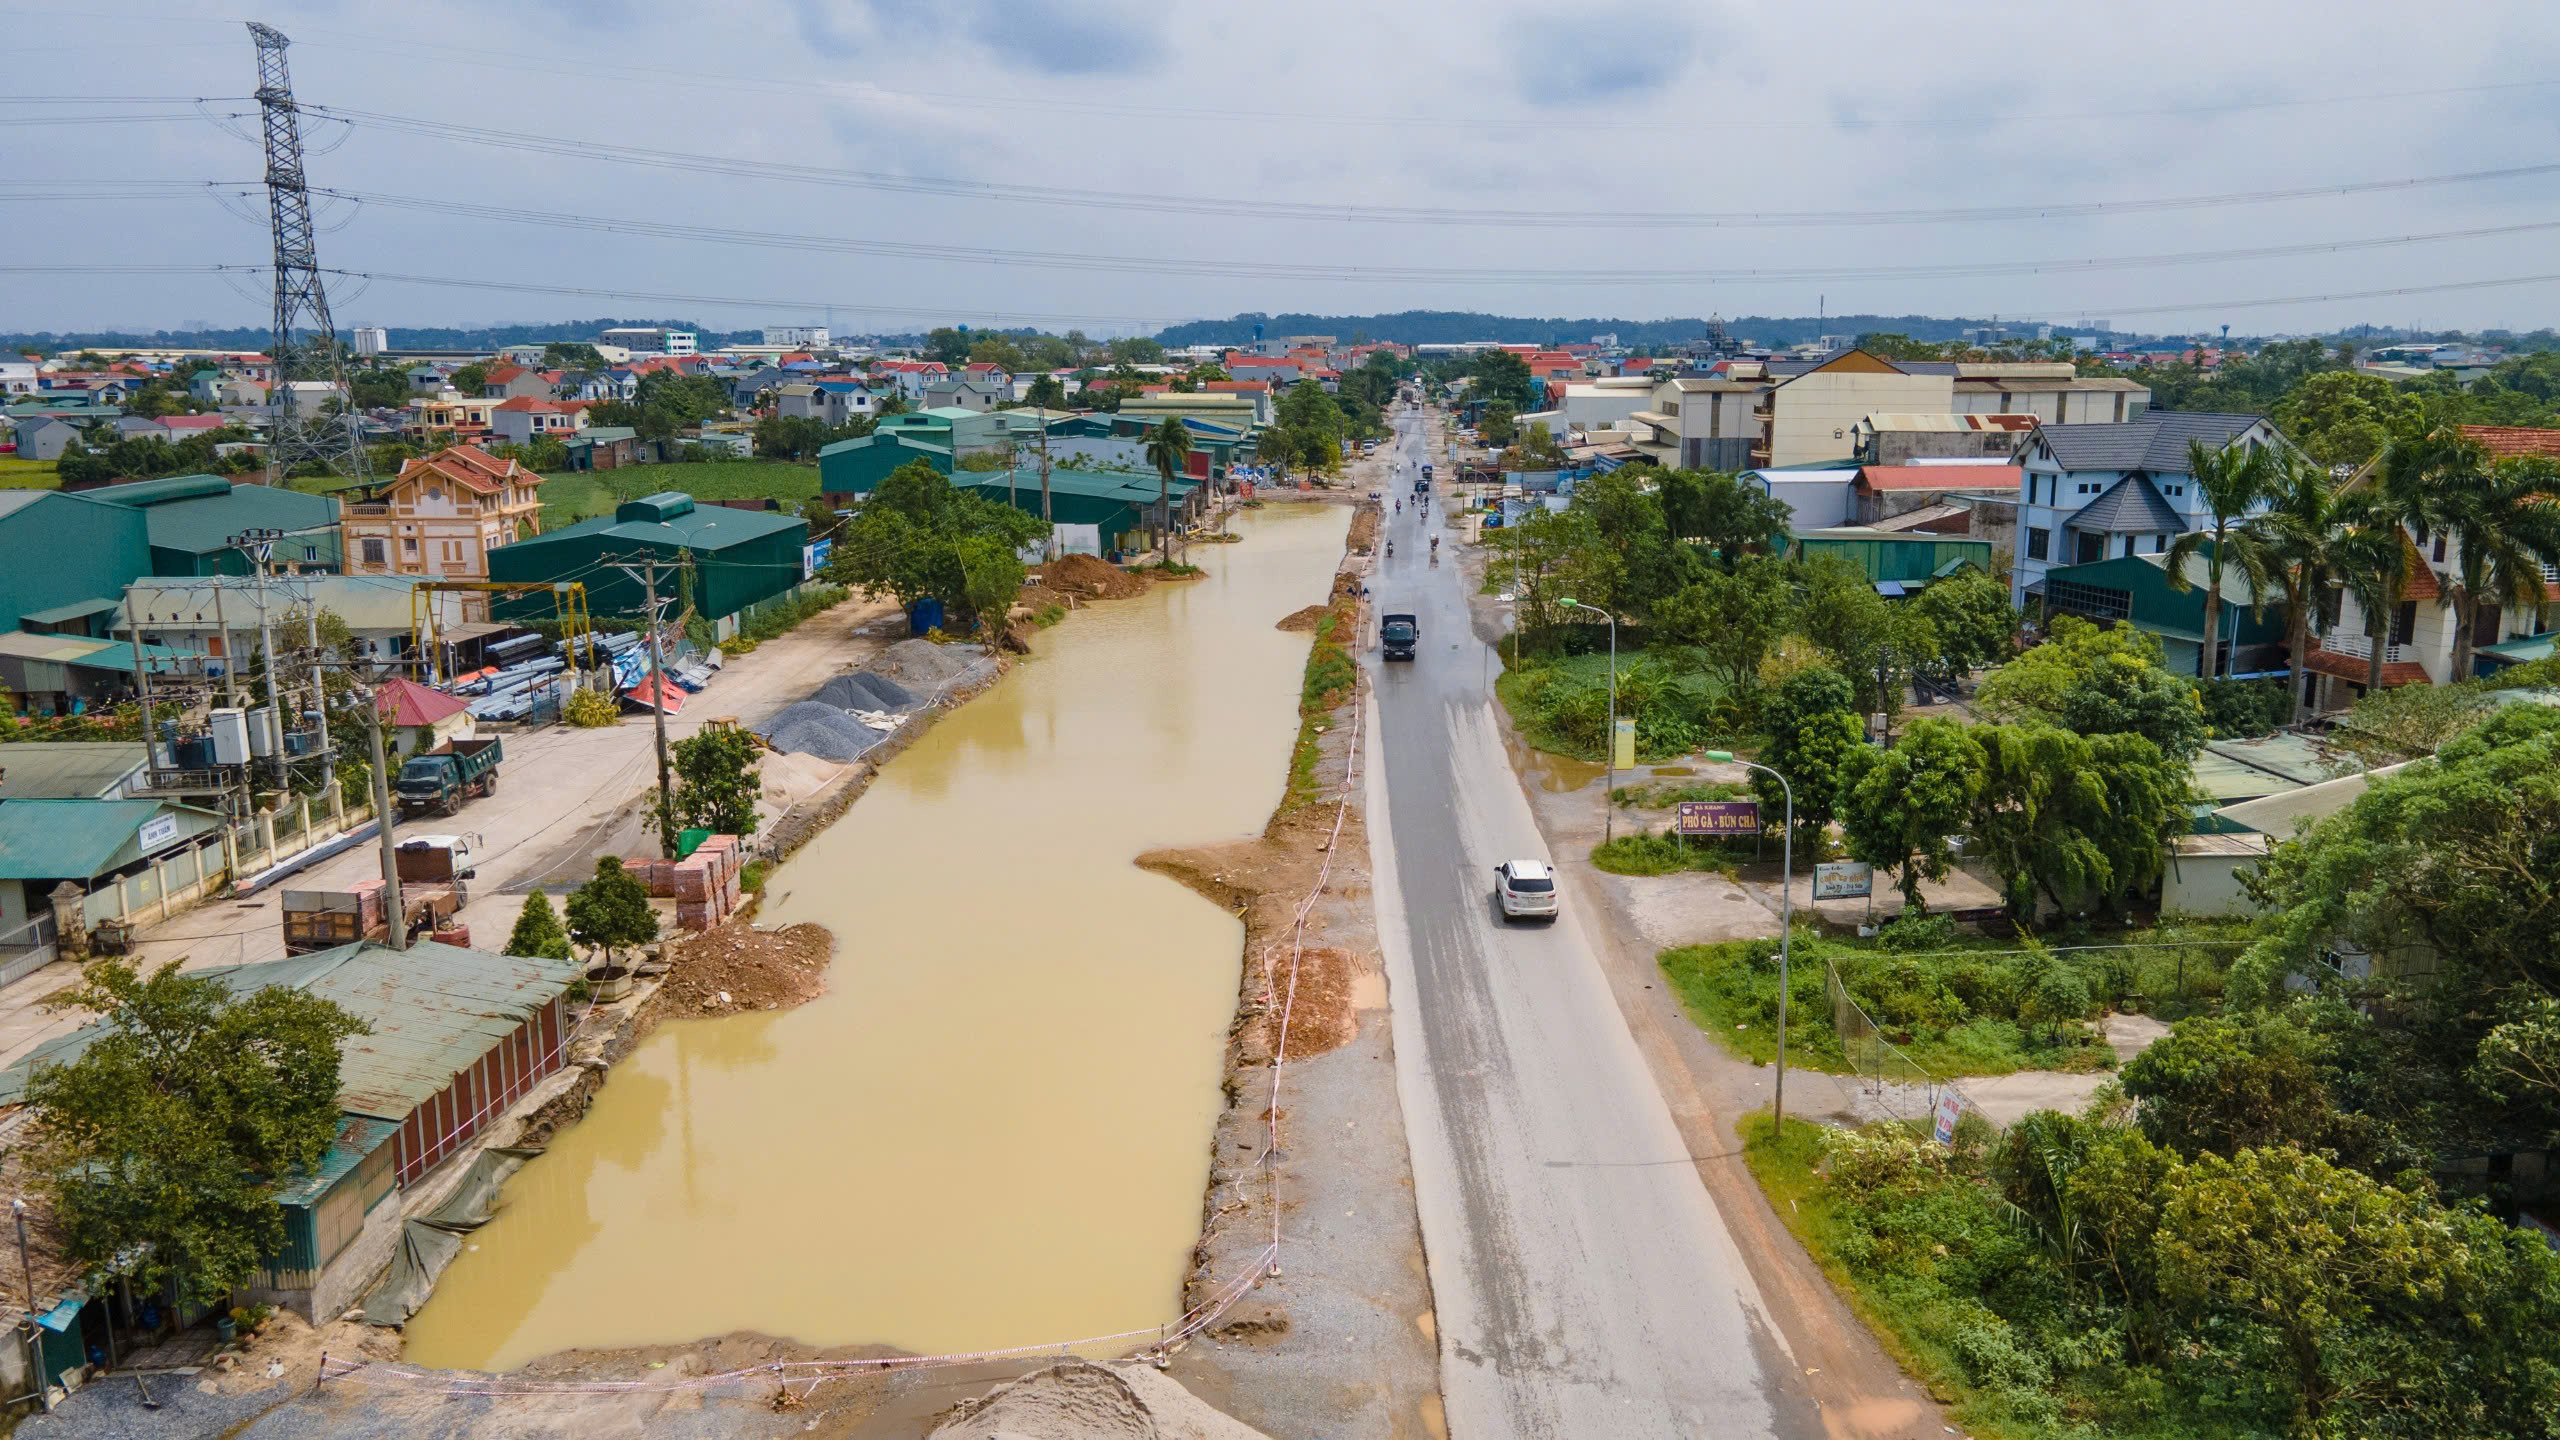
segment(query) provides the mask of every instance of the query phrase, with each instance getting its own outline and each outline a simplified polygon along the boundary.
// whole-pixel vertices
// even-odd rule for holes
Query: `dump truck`
[[[396,784],[400,808],[405,817],[432,813],[454,815],[465,800],[494,793],[502,754],[501,741],[496,736],[476,739],[457,739],[431,750],[414,755],[401,767]]]
[[[1381,641],[1384,659],[1413,661],[1418,640],[1418,618],[1411,613],[1390,613],[1381,616]]]
[[[296,955],[362,941],[388,942],[390,936],[382,881],[374,879],[341,891],[287,890],[282,895],[283,932],[286,951]],[[411,940],[447,927],[463,901],[458,887],[439,887],[410,890],[404,887],[402,908],[406,913],[406,934]]]

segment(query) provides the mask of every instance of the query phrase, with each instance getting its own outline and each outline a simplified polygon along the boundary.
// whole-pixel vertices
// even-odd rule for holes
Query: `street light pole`
[[[44,1410],[50,1414],[54,1407],[44,1373],[41,1334],[35,1310],[35,1297],[26,1228],[27,1204],[23,1197],[14,1197],[11,1204],[27,1297],[27,1327],[31,1358],[31,1372]]]
[[[1604,844],[1613,840],[1614,792],[1616,648],[1614,615],[1597,607],[1582,604],[1572,597],[1560,597],[1561,604],[1568,608],[1577,608],[1601,614],[1608,623],[1610,638],[1609,701],[1609,724],[1605,738],[1608,776],[1604,793]]]
[[[1786,1049],[1789,984],[1790,979],[1792,856],[1792,787],[1785,776],[1771,767],[1738,759],[1730,751],[1708,750],[1703,756],[1711,762],[1740,764],[1746,769],[1768,774],[1778,780],[1785,798],[1786,816],[1782,847],[1782,905],[1781,978],[1778,1017],[1777,1069],[1773,1108],[1777,1133],[1783,1138],[1783,1091],[1786,1066]]]

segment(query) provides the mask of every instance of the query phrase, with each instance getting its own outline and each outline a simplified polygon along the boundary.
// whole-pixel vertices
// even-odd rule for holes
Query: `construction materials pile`
[[[1147,587],[1144,579],[1094,556],[1078,554],[1068,554],[1042,563],[1037,571],[1040,586],[1090,598],[1105,599],[1128,598],[1142,593]]]
[[[676,899],[678,927],[688,931],[706,931],[722,923],[739,908],[743,897],[741,880],[746,850],[735,835],[717,834],[706,837],[688,858],[671,860],[648,856],[625,857],[623,870],[643,883],[652,897]]]
[[[995,678],[999,668],[984,646],[909,639],[892,646],[854,670],[832,677],[803,700],[785,707],[754,729],[754,733],[775,751],[810,755],[837,763],[849,763],[903,730],[925,710],[956,693],[964,693]]]
[[[837,763],[852,762],[889,737],[887,732],[866,726],[848,710],[816,700],[802,700],[784,708],[755,728],[755,733],[776,751],[811,755]]]
[[[824,990],[824,973],[835,946],[832,934],[822,926],[804,923],[766,932],[740,919],[733,919],[671,949],[669,971],[651,1006],[657,1018],[684,1018],[792,1008],[813,998]]]

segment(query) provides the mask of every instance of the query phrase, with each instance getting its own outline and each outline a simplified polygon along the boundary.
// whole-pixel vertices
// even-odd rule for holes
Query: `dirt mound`
[[[1311,1058],[1347,1043],[1358,1031],[1353,995],[1354,982],[1366,969],[1361,960],[1348,951],[1327,947],[1308,947],[1299,956],[1294,998],[1291,993],[1285,948],[1274,946],[1268,1008],[1259,1020],[1267,1036],[1277,1033],[1284,1008],[1288,1017],[1286,1055],[1290,1059]]]
[[[1292,613],[1277,622],[1276,628],[1284,631],[1301,632],[1312,632],[1328,612],[1328,607],[1321,605],[1310,605]]]
[[[1368,499],[1356,507],[1346,540],[1346,549],[1353,554],[1367,554],[1375,551],[1383,518],[1383,510],[1380,502]]]
[[[804,923],[770,931],[758,930],[743,919],[733,919],[697,938],[670,947],[671,970],[651,1003],[651,1018],[683,1018],[791,1008],[817,996],[824,988],[823,974],[834,949],[834,937],[822,926]]]
[[[1082,1361],[1067,1361],[998,1387],[985,1395],[962,1403],[931,1434],[933,1440],[1266,1440],[1263,1434],[1227,1416],[1187,1392],[1179,1383],[1140,1363],[1109,1367]]]
[[[1145,580],[1093,556],[1070,554],[1042,563],[1038,571],[1044,586],[1094,598],[1127,598],[1142,593],[1146,587]]]
[[[995,666],[982,646],[967,644],[938,644],[922,638],[913,638],[889,647],[859,668],[866,673],[886,677],[924,701],[994,676]]]

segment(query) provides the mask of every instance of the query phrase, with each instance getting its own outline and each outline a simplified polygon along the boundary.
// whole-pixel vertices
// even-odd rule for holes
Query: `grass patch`
[[[13,456],[0,457],[0,489],[51,489],[60,487],[57,462],[23,459]]]
[[[1790,958],[1787,1039],[1790,1064],[1836,1074],[1853,1069],[1833,1026],[1823,963],[1836,967],[1847,990],[1895,1046],[1930,1073],[1943,1077],[2005,1074],[2024,1069],[2089,1070],[2112,1068],[2113,1057],[2092,1023],[2106,1008],[2173,1009],[2160,1003],[2182,968],[2190,999],[2180,1011],[2207,1008],[2218,998],[2240,926],[2186,924],[2087,937],[2080,943],[2110,948],[2078,950],[2059,940],[2050,949],[2016,941],[1954,936],[1934,923],[1873,940],[1828,939],[1799,928]],[[1764,1064],[1774,1059],[1777,1041],[1779,943],[1765,938],[1683,947],[1661,952],[1659,966],[1695,1022],[1735,1054]]]
[[[843,586],[816,586],[751,609],[742,619],[737,633],[720,645],[725,656],[749,654],[761,643],[780,637],[804,622],[844,601],[851,592]]]
[[[1158,562],[1143,563],[1129,567],[1132,573],[1148,573],[1164,578],[1188,578],[1203,573],[1200,567],[1182,562]]]
[[[1639,832],[1619,836],[1593,849],[1591,859],[1595,867],[1613,874],[1636,876],[1654,876],[1692,870],[1710,871],[1733,876],[1738,862],[1716,842],[1692,840],[1684,841],[1670,835]]]
[[[1541,658],[1533,656],[1499,675],[1494,688],[1519,733],[1539,750],[1597,763],[1603,756],[1611,710],[1609,656],[1604,653]],[[1730,714],[1719,685],[1701,670],[1668,664],[1640,651],[1618,656],[1616,714],[1636,721],[1638,761],[1673,760],[1731,731]]]
[[[1318,620],[1303,676],[1300,707],[1301,724],[1293,747],[1286,806],[1293,808],[1312,803],[1319,797],[1316,769],[1320,756],[1319,737],[1327,727],[1333,707],[1355,687],[1357,671],[1350,657],[1333,636],[1345,621],[1344,611],[1335,608]]]
[[[1751,793],[1744,787],[1724,782],[1694,782],[1675,785],[1663,784],[1658,781],[1622,786],[1610,792],[1611,801],[1622,808],[1667,809],[1684,802],[1748,799]],[[1657,770],[1656,775],[1673,773],[1667,770]]]
[[[742,891],[751,894],[761,894],[768,878],[769,870],[767,862],[761,859],[747,861],[741,869],[739,878]]]
[[[1041,607],[1033,616],[1035,626],[1042,629],[1049,628],[1061,622],[1068,612],[1062,605],[1052,603]]]
[[[546,532],[595,516],[611,514],[622,500],[674,490],[699,499],[776,499],[789,511],[818,494],[818,472],[814,464],[769,460],[722,460],[695,464],[669,463],[627,467],[606,471],[559,472],[546,476],[541,492],[543,502],[542,527]]]

